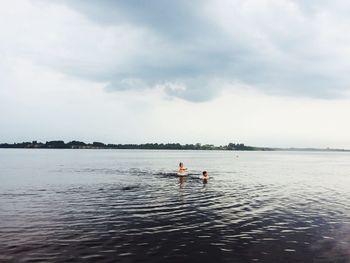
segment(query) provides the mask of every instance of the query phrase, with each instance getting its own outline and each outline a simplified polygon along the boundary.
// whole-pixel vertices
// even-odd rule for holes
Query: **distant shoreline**
[[[73,141],[66,143],[60,140],[48,141],[44,143],[36,141],[16,143],[8,144],[10,143],[0,143],[0,148],[5,149],[130,149],[153,150],[203,150],[242,151],[303,151],[326,152],[350,152],[348,149],[323,148],[279,148],[267,147],[247,146],[241,143],[230,143],[226,145],[217,146],[210,144],[203,144],[198,143],[194,144],[165,143],[156,143],[134,144],[107,144],[100,142],[87,143],[79,141]]]

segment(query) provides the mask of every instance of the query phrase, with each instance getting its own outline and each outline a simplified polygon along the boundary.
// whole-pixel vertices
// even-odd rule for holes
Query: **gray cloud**
[[[108,0],[96,1],[64,1],[65,6],[81,14],[93,23],[105,28],[127,25],[144,29],[145,33],[141,43],[125,59],[120,62],[118,57],[113,61],[114,46],[110,46],[96,58],[89,60],[83,65],[79,57],[72,61],[50,60],[47,63],[69,74],[96,81],[106,82],[108,90],[142,89],[163,85],[169,95],[193,101],[203,101],[212,99],[220,90],[222,86],[213,84],[213,80],[219,79],[223,82],[240,82],[251,85],[264,92],[282,95],[328,98],[339,97],[348,89],[349,78],[346,69],[350,66],[348,60],[350,54],[345,47],[350,43],[350,39],[345,35],[344,26],[350,21],[345,17],[337,16],[338,9],[348,7],[343,1],[335,1],[333,5],[325,1],[266,1],[161,1],[157,0],[147,1],[112,1]],[[185,89],[170,89],[168,83],[184,85]],[[88,51],[93,52],[94,44]]]

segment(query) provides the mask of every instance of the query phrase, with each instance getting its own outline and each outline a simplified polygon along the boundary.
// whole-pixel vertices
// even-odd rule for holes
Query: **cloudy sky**
[[[75,0],[5,0],[0,3],[0,142],[62,139],[66,140],[101,141],[111,143],[173,142],[226,144],[230,142],[241,142],[249,145],[287,147],[331,147],[350,148],[350,15],[350,2],[343,0],[197,0],[190,1],[142,0],[109,1]]]

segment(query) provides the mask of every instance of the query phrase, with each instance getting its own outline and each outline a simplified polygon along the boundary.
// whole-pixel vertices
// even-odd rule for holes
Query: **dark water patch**
[[[92,175],[90,174],[107,175],[131,175],[129,174],[141,176],[144,175],[151,175],[153,171],[136,168],[128,168],[124,169],[116,168],[102,168],[88,167],[76,169],[77,168],[70,168],[66,167],[68,168],[54,170],[51,172],[58,173],[68,173],[72,175],[77,174],[87,174]]]
[[[296,171],[295,155],[291,157],[289,170],[283,155],[283,165],[279,166],[275,155],[270,162],[264,154],[247,161],[243,153],[234,163],[230,157],[196,159],[198,152],[191,155],[197,166],[187,177],[178,177],[176,173],[167,172],[163,167],[169,167],[168,163],[154,163],[161,159],[164,153],[160,157],[148,156],[138,166],[132,156],[121,158],[112,158],[111,165],[107,167],[104,158],[95,168],[90,161],[82,168],[73,168],[67,164],[60,171],[39,176],[37,185],[20,184],[13,188],[2,188],[0,195],[0,262],[281,262],[349,262],[350,226],[350,195],[346,183],[350,183],[345,176],[335,178],[336,174],[326,180],[306,166]],[[200,179],[200,167],[216,162],[215,167],[210,170],[210,178],[206,185]],[[56,180],[40,184],[40,180],[51,176]],[[125,164],[115,163],[114,159],[124,160]],[[308,176],[300,176],[304,172]]]
[[[158,176],[165,178],[171,178],[175,177],[176,178],[180,177],[178,174],[179,173],[173,172],[156,172],[158,173],[154,173],[153,175]],[[189,173],[183,176],[182,177],[191,178],[198,178],[202,175],[201,174],[200,172],[192,172],[190,173]]]
[[[338,253],[332,240],[322,242],[318,241],[317,227],[323,225],[328,229],[326,222],[321,218],[309,218],[309,222],[305,223],[289,210],[275,209],[268,209],[253,213],[254,209],[249,201],[226,203],[226,194],[222,192],[210,191],[206,193],[186,193],[186,203],[179,202],[178,195],[165,196],[161,193],[149,192],[141,188],[137,195],[108,197],[91,189],[85,189],[86,194],[90,194],[89,202],[75,202],[71,189],[67,189],[64,208],[55,209],[56,217],[50,219],[54,229],[44,225],[44,221],[37,215],[38,226],[33,225],[15,234],[23,237],[24,232],[31,236],[36,233],[29,247],[29,242],[24,239],[22,245],[19,239],[17,245],[1,248],[9,254],[18,255],[25,262],[40,260],[59,261],[63,254],[58,255],[57,251],[63,251],[68,255],[74,254],[77,260],[89,261],[114,259],[119,261],[151,261],[161,262],[165,260],[175,261],[180,260],[189,262],[198,259],[205,262],[209,262],[214,258],[220,262],[228,262],[234,260],[241,262],[253,261],[272,262],[292,261],[299,258],[299,262],[312,262],[315,256],[314,251],[306,246],[305,242],[318,245],[311,246],[316,252],[325,249],[344,259],[345,253]],[[43,237],[38,230],[52,231],[52,235]],[[269,206],[265,203],[260,203],[260,207]],[[162,197],[162,202],[157,202],[157,198]],[[118,191],[125,191],[123,187]],[[319,254],[318,259],[322,258]]]
[[[138,185],[128,185],[130,186],[125,186],[120,189],[124,191],[136,190],[141,186]]]

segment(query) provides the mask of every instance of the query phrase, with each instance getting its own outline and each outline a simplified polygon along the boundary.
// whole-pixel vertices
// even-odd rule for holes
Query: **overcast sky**
[[[61,140],[101,141],[111,143],[128,143],[165,142],[226,144],[230,142],[241,142],[249,145],[287,147],[329,147],[350,148],[350,2],[343,0],[197,0],[192,1],[128,0],[123,1],[61,0],[53,1],[31,0],[10,0],[0,2],[0,142]]]

